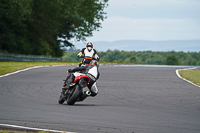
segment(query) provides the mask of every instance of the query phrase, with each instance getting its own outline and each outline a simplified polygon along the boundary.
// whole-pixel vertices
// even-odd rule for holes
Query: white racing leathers
[[[96,96],[98,92],[98,90],[96,80],[98,79],[99,75],[98,68],[95,66],[93,66],[90,70],[89,68],[88,74],[85,74],[91,79],[89,80],[93,80],[89,82],[93,82],[92,86],[90,88],[90,83],[88,87],[89,87],[91,92],[91,96]],[[93,76],[88,76],[91,75]]]
[[[84,48],[83,48],[77,56],[79,57],[83,57],[82,56],[84,53],[84,58],[83,63],[88,63],[93,59],[93,55],[96,60],[99,60],[99,56],[97,55],[96,50],[91,48],[92,49]]]
[[[98,90],[96,82],[95,81],[91,88],[90,91],[91,89],[91,96],[96,96],[98,94]]]

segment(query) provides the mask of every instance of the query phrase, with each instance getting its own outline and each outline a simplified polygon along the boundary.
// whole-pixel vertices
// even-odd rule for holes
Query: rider
[[[85,49],[84,47],[77,56],[80,58],[84,58],[80,64],[78,65],[81,66],[81,64],[89,64],[92,59],[94,59],[98,61],[99,61],[99,56],[97,54],[95,49],[93,49],[93,44],[90,42],[88,42]],[[84,55],[84,56],[81,55],[85,54]]]
[[[99,66],[98,62],[94,60],[92,60],[89,65],[81,66],[82,67],[77,67],[73,69],[68,69],[69,75],[67,79],[63,89],[62,91],[63,95],[67,89],[68,89],[70,84],[74,81],[75,77],[80,75],[80,72],[76,72],[81,70],[81,74],[85,74],[86,75],[90,78],[90,83],[89,81],[88,87],[90,91],[87,91],[84,93],[88,95],[86,96],[93,96],[93,97],[97,95],[98,91],[97,87],[96,82],[98,79],[100,75],[98,68]]]

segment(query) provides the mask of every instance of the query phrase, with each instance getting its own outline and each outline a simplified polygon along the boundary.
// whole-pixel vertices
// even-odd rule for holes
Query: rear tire
[[[74,105],[74,104],[81,95],[81,91],[79,85],[76,85],[75,89],[72,95],[68,97],[67,104],[70,105]]]

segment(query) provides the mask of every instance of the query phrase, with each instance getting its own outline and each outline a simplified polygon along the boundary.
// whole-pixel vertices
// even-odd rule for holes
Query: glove
[[[79,58],[84,58],[84,56],[82,56],[78,55]]]

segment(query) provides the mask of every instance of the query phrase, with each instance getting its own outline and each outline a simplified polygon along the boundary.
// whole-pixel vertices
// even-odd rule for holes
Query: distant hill
[[[102,41],[96,42],[92,42],[94,46],[94,48],[98,51],[107,51],[108,49],[112,50],[129,51],[164,51],[162,52],[168,51],[172,51],[195,52],[199,52],[200,50],[200,40],[178,40],[160,41],[155,41],[137,40],[119,40],[121,41],[108,42]],[[85,45],[84,43],[76,43],[75,46],[77,49],[81,49],[86,46]]]

